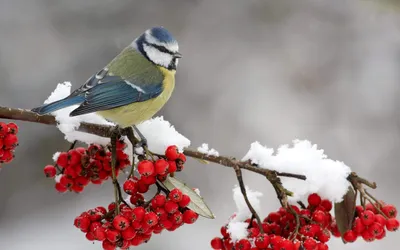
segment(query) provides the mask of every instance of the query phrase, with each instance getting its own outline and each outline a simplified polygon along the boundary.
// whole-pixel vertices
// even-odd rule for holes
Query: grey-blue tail
[[[33,108],[31,111],[36,113],[40,115],[48,114],[49,113],[65,108],[70,106],[79,104],[83,102],[84,101],[84,97],[80,96],[75,96],[71,97],[68,97],[52,103],[46,104],[36,108]]]

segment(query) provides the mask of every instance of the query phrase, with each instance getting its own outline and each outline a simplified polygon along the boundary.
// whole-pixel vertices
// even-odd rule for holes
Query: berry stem
[[[112,158],[111,163],[112,173],[112,177],[114,189],[114,193],[116,206],[116,210],[115,211],[117,216],[120,212],[119,203],[120,202],[119,189],[119,184],[116,177],[116,148],[118,133],[116,130],[112,135],[111,138],[111,146]]]
[[[262,222],[259,216],[251,204],[247,196],[247,194],[245,186],[243,180],[241,169],[236,165],[234,165],[234,169],[238,180],[241,192],[248,207],[253,216],[257,221],[259,229],[261,233],[264,233],[264,231],[262,227]],[[251,223],[252,222],[248,223],[251,224]]]
[[[293,207],[289,205],[288,208],[291,213],[295,216],[295,224],[296,222],[295,230],[290,234],[289,239],[293,241],[295,239],[296,239],[300,226],[300,219],[299,214],[292,208]]]
[[[299,204],[300,208],[305,209],[306,209],[306,208],[305,204],[301,201],[296,202]]]
[[[76,143],[79,141],[75,140],[71,143],[69,150],[71,150],[75,148],[76,144]]]

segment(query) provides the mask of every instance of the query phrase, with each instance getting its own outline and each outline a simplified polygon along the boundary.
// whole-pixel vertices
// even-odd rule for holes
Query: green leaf
[[[343,201],[339,203],[335,203],[334,207],[334,211],[338,228],[342,236],[347,231],[352,228],[352,224],[354,217],[355,213],[356,195],[352,187],[349,187],[348,191],[347,192],[343,198]]]
[[[191,201],[188,206],[188,208],[192,210],[201,216],[206,217],[204,218],[214,219],[215,217],[211,210],[208,207],[201,196],[200,196],[194,191],[184,183],[177,179],[173,177],[168,176],[166,180],[162,182],[165,187],[170,191],[174,189],[175,188],[177,188],[181,190],[183,194],[187,195],[190,197]]]

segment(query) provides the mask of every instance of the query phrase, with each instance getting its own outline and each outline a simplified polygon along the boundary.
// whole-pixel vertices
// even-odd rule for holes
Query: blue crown
[[[168,30],[163,27],[154,27],[150,29],[150,32],[153,37],[159,41],[165,43],[172,43],[177,41],[175,39],[172,35]]]

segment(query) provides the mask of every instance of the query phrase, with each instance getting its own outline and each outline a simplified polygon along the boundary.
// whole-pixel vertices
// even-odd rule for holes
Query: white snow
[[[61,153],[62,152],[58,152],[54,153],[54,154],[52,158],[54,162],[56,162],[58,158]]]
[[[211,156],[215,156],[217,157],[219,156],[219,152],[217,151],[213,148],[209,149],[209,145],[207,143],[203,143],[200,147],[197,148],[198,152]]]
[[[59,175],[56,175],[54,179],[56,183],[59,183],[62,176],[62,174],[57,174]]]
[[[340,202],[348,189],[349,183],[346,179],[352,170],[342,162],[329,159],[324,153],[323,149],[318,149],[316,144],[311,144],[311,142],[306,140],[293,140],[293,146],[283,145],[278,148],[276,154],[274,154],[274,149],[263,146],[258,142],[252,143],[249,151],[241,161],[251,160],[251,162],[262,168],[283,172],[306,175],[307,179],[306,181],[285,177],[281,177],[282,183],[285,188],[294,193],[293,197],[289,197],[289,201],[293,202],[301,200],[306,200],[308,195],[315,192],[319,194],[324,198],[328,199],[334,202]]]
[[[190,140],[189,140],[178,132],[175,129],[169,122],[163,119],[163,117],[156,117],[136,126],[147,139],[149,150],[158,154],[164,154],[167,147],[171,145],[176,145],[181,151],[190,145]],[[82,122],[113,126],[114,124],[106,120],[95,113],[86,114],[74,117],[69,116],[70,112],[78,106],[76,105],[53,112],[53,113],[58,123],[57,128],[65,135],[65,139],[71,142],[78,140],[87,144],[96,143],[104,145],[109,143],[110,139],[78,131],[77,130]],[[44,103],[47,104],[59,100],[68,96],[71,92],[71,82],[65,82],[63,83],[59,83],[56,88]],[[132,161],[132,145],[126,140],[125,140],[128,144],[126,151]]]
[[[246,203],[242,194],[239,186],[236,186],[233,190],[233,198],[236,204],[237,212],[231,218],[228,224],[227,230],[231,237],[233,242],[247,237],[248,232],[247,231],[248,223],[244,222],[246,219],[251,218],[251,213]],[[246,193],[250,203],[258,214],[262,213],[259,198],[264,195],[260,192],[250,190],[246,185]]]
[[[249,224],[245,222],[238,222],[240,221],[233,222],[233,221],[229,223],[228,222],[227,231],[230,234],[232,242],[235,242],[241,239],[247,238],[248,233],[247,228]]]
[[[144,136],[147,140],[148,146],[151,151],[158,154],[164,154],[167,147],[171,145],[176,145],[181,153],[184,149],[190,145],[190,140],[185,137],[176,130],[173,125],[172,125],[161,116],[159,117],[155,117],[136,126]]]
[[[234,221],[243,221],[251,217],[251,213],[248,207],[242,194],[239,186],[236,186],[233,190],[233,198],[235,202],[237,209],[236,216],[231,220]],[[260,198],[264,195],[260,192],[251,190],[246,185],[246,193],[250,203],[255,210],[258,214],[261,213]]]

